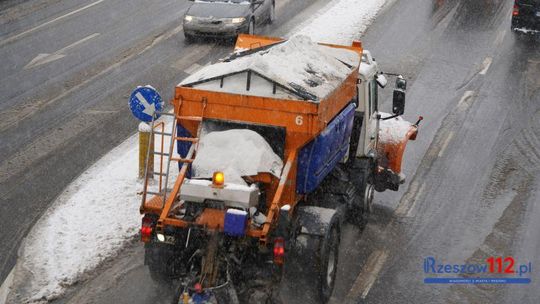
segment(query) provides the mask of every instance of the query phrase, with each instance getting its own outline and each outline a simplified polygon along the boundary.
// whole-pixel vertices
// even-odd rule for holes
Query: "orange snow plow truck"
[[[145,245],[145,263],[154,279],[161,282],[174,280],[179,283],[177,300],[181,303],[203,299],[209,303],[231,303],[242,301],[247,286],[267,268],[274,281],[284,275],[282,268],[300,261],[310,261],[309,267],[300,267],[317,279],[313,285],[322,303],[327,302],[333,291],[337,268],[341,226],[346,220],[359,225],[364,223],[370,210],[375,191],[396,190],[404,180],[401,170],[401,160],[407,141],[416,137],[418,125],[406,122],[398,116],[404,113],[406,81],[398,75],[393,102],[393,114],[380,114],[378,102],[378,90],[386,86],[387,81],[369,52],[357,41],[349,46],[314,43],[306,36],[296,36],[288,40],[261,36],[239,35],[234,53],[219,62],[205,67],[186,78],[175,89],[172,113],[155,113],[152,128],[155,149],[147,157],[154,157],[155,170],[147,168],[141,208],[142,218],[141,237]],[[167,119],[173,123],[166,128]]]

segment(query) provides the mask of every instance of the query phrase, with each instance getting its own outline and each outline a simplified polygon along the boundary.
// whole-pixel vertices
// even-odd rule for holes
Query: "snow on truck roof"
[[[181,82],[178,86],[189,86],[214,91],[274,98],[287,98],[317,102],[325,98],[338,88],[342,83],[360,63],[359,55],[355,51],[320,45],[312,41],[309,37],[300,35],[293,37],[286,41],[262,48],[254,53],[249,51],[242,53],[236,53],[228,60],[204,67]],[[248,90],[245,83],[245,77],[238,78],[239,74],[248,73],[256,74],[257,79],[251,81],[251,86]],[[276,95],[276,85],[279,89]]]

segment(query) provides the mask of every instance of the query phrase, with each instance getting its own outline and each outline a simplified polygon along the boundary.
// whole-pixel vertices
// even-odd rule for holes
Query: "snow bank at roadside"
[[[28,283],[33,291],[31,300],[50,300],[60,295],[66,285],[70,285],[83,273],[94,268],[106,258],[120,249],[128,239],[137,233],[137,228],[140,224],[140,216],[138,212],[141,197],[136,193],[142,190],[142,185],[137,181],[138,169],[138,150],[137,137],[133,136],[117,147],[96,163],[71,184],[58,198],[55,203],[36,224],[27,238],[19,262],[24,271],[30,273],[31,277]]]
[[[298,26],[293,32],[295,34],[308,35],[313,41],[340,44],[350,44],[352,40],[359,39],[362,34],[372,22],[387,0],[335,0],[329,2],[326,6],[319,10],[319,13]]]
[[[47,302],[62,295],[66,287],[74,284],[85,273],[94,269],[106,259],[117,254],[124,245],[137,234],[141,221],[139,210],[143,186],[142,181],[138,179],[138,135],[134,135],[107,154],[87,170],[64,190],[53,205],[34,226],[27,237],[21,250],[14,283],[25,285],[19,302]],[[150,182],[149,190],[157,192],[157,182]],[[157,148],[161,143],[161,137],[156,136],[155,144]],[[167,136],[163,147],[168,148]],[[169,129],[172,123],[168,122],[165,128]],[[157,166],[158,158],[154,158]],[[140,125],[138,129],[145,129]]]
[[[22,249],[17,269],[22,271],[15,273],[15,284],[20,286],[25,291],[20,302],[37,302],[58,297],[83,274],[93,269],[107,258],[117,254],[125,242],[137,234],[140,223],[139,206],[141,197],[136,194],[142,190],[142,185],[137,179],[138,154],[137,135],[134,135],[101,159],[70,185],[32,229],[28,236]],[[315,41],[349,44],[353,39],[357,39],[372,21],[386,0],[334,0],[322,9],[321,13],[306,21],[292,32],[309,36]]]

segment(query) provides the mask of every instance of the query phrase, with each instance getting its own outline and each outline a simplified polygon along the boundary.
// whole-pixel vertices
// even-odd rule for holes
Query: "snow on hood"
[[[211,178],[214,172],[219,171],[223,172],[227,183],[234,183],[246,185],[241,176],[249,176],[256,175],[260,172],[268,172],[280,178],[283,161],[274,152],[271,147],[262,136],[253,131],[244,129],[231,129],[233,130],[211,132],[203,136],[200,141],[196,157],[193,163],[193,178]]]
[[[228,62],[222,62],[207,66],[182,81],[178,86],[183,86],[233,73],[250,70],[268,78],[295,92],[301,90],[313,95],[312,101],[318,101],[323,99],[339,87],[351,72],[351,66],[354,68],[358,66],[360,59],[356,52],[344,49],[338,49],[316,44],[307,36],[297,35],[286,41],[256,53],[236,58]]]
[[[380,120],[379,139],[380,143],[398,143],[404,140],[412,125],[411,123],[405,120],[400,116],[387,120]],[[392,114],[380,112],[382,118],[390,117]]]

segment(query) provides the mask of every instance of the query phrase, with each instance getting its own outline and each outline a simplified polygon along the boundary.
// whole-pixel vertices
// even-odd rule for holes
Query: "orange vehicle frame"
[[[252,237],[258,237],[261,243],[265,244],[270,230],[275,223],[281,207],[288,204],[292,207],[289,212],[293,212],[295,205],[303,198],[296,191],[297,156],[301,148],[321,133],[332,119],[357,95],[356,87],[359,73],[357,66],[349,75],[328,97],[318,103],[309,101],[277,99],[272,98],[216,92],[181,86],[176,87],[173,101],[174,111],[183,126],[192,134],[197,134],[201,122],[193,120],[186,120],[182,121],[181,117],[196,117],[202,114],[204,118],[284,127],[286,131],[285,148],[285,165],[280,179],[273,177],[269,179],[270,174],[260,174],[251,178],[259,181],[263,181],[267,184],[269,208],[266,221],[261,228],[254,228],[249,224],[245,234]],[[171,209],[179,194],[188,166],[187,161],[182,168],[171,193],[164,205],[160,198],[153,197],[141,206],[141,213],[149,212],[160,214],[156,229],[160,232],[166,224],[179,227],[202,226],[209,230],[223,230],[224,211],[207,209],[194,222],[190,222],[168,216]],[[236,48],[255,48],[282,41],[277,38],[240,35]],[[352,46],[326,45],[332,47],[349,49],[358,53],[360,59],[363,51],[361,43],[355,41]]]

